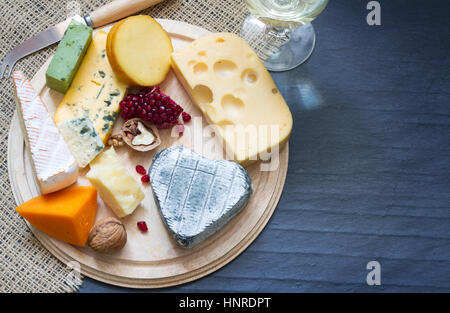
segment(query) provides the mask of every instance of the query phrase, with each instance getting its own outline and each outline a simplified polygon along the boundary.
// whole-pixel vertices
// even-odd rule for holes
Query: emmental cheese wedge
[[[12,78],[15,88],[16,103],[20,121],[26,144],[31,156],[34,171],[41,193],[46,194],[60,190],[67,187],[77,181],[78,175],[78,166],[72,154],[63,138],[59,132],[46,107],[42,100],[34,89],[31,83],[24,75],[21,71],[14,71]]]
[[[107,34],[102,31],[98,31],[95,35],[81,64],[70,87],[58,107],[55,113],[54,119],[56,123],[76,118],[85,117],[89,118],[94,125],[97,132],[105,145],[119,112],[119,103],[122,99],[126,91],[127,85],[118,80],[109,63],[106,54],[106,46]]]
[[[112,147],[98,155],[90,164],[90,170],[86,176],[92,184],[92,185],[96,187],[102,199],[114,212],[119,218],[129,215],[134,211],[144,198],[145,196],[141,190],[139,185],[133,177],[128,174],[126,168],[121,165],[117,155],[113,147]]]
[[[175,72],[196,105],[203,113],[209,123],[215,126],[217,134],[223,139],[226,149],[226,156],[244,165],[259,159],[267,159],[287,142],[291,131],[293,122],[290,110],[265,67],[254,52],[244,40],[234,34],[228,33],[217,33],[203,37],[176,51],[172,55],[172,66]]]
[[[32,225],[41,231],[52,237],[71,244],[79,246],[84,246],[87,241],[89,233],[94,223],[96,214],[97,204],[97,190],[91,186],[75,186],[47,195],[39,196],[28,201],[17,207],[16,211]]]

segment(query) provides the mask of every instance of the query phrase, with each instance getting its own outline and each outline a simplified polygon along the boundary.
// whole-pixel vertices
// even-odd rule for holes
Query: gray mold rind
[[[179,245],[186,248],[193,247],[218,231],[246,206],[253,192],[252,182],[245,169],[237,163],[229,161],[207,159],[187,148],[182,146],[173,146],[160,151],[154,156],[150,171],[152,192],[159,212],[168,230]]]

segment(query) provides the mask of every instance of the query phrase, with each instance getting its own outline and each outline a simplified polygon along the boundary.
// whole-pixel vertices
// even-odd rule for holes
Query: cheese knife
[[[54,26],[35,35],[21,44],[15,47],[5,56],[1,62],[0,73],[0,79],[5,76],[9,77],[17,61],[26,56],[60,41],[67,27],[73,19],[93,28],[100,27],[143,10],[147,8],[163,1],[164,0],[115,0],[97,9],[90,13],[83,16],[76,15]]]

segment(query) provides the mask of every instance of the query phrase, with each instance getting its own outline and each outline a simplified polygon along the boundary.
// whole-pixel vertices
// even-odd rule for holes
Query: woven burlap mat
[[[2,79],[0,86],[0,101],[1,105],[0,118],[0,234],[0,292],[69,292],[76,291],[82,283],[82,279],[70,268],[51,255],[39,242],[33,235],[22,219],[15,211],[16,204],[12,192],[8,176],[7,154],[8,130],[15,109],[13,97],[13,88],[10,80]],[[51,0],[42,1],[28,0],[0,0],[0,58],[4,57],[12,48],[33,35],[63,20],[72,14],[89,12],[98,7],[109,2],[108,0],[91,0],[73,1]],[[245,1],[233,0],[167,0],[143,12],[157,18],[164,18],[183,21],[206,28],[211,31],[221,31],[238,32],[242,21],[247,13]],[[30,79],[54,51],[56,47],[52,46],[19,61],[15,68],[23,70]]]

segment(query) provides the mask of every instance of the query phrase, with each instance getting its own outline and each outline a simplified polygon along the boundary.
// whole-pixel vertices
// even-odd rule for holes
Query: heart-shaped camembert
[[[151,185],[155,200],[161,216],[168,230],[180,246],[188,248],[195,246],[219,230],[246,206],[253,191],[251,179],[243,167],[234,162],[222,160],[210,160],[183,146],[172,146],[157,153],[154,158],[150,169]]]

